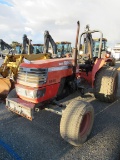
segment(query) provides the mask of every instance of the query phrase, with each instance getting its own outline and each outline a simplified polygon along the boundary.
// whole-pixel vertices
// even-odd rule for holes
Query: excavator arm
[[[23,38],[22,50],[22,54],[28,54],[26,53],[31,54],[33,52],[33,48],[31,44],[31,42],[32,40],[27,38],[27,35],[25,34],[24,33]],[[28,50],[27,48],[28,45]],[[27,50],[26,51],[26,49],[27,49]]]
[[[7,48],[8,49],[12,49],[12,47],[1,39],[0,40],[0,50],[3,50]]]
[[[45,31],[44,34],[44,49],[43,53],[48,53],[49,46],[49,42],[51,45],[53,50],[53,54],[57,54],[57,46],[53,39],[49,33],[49,31]]]

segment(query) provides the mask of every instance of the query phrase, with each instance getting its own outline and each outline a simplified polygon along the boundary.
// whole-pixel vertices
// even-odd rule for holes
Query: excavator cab
[[[97,39],[93,39],[93,55],[96,57],[98,57],[98,53],[99,49],[100,39],[98,37]],[[102,38],[102,52],[105,51],[107,51],[107,39],[106,38]]]
[[[21,52],[22,44],[17,44],[19,45],[16,45],[15,49],[17,54],[21,54]]]
[[[33,44],[33,53],[36,54],[43,53],[44,45],[42,44]]]
[[[102,38],[101,54],[101,58],[105,59],[107,64],[110,66],[115,66],[115,58],[110,54],[112,53],[108,50],[107,43],[107,39],[106,38]],[[98,57],[99,47],[100,43],[100,39],[98,37],[97,39],[93,39],[93,55],[94,57]]]
[[[67,53],[71,53],[72,56],[72,51],[71,42],[64,41],[66,42],[63,41],[61,42],[56,42],[57,46],[57,56],[60,57],[66,57]]]

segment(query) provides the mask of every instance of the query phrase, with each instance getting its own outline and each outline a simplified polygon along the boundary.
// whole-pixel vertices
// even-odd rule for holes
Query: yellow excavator
[[[0,98],[2,99],[6,97],[6,96],[13,87],[14,89],[15,80],[16,82],[17,74],[19,69],[19,65],[24,61],[22,60],[29,60],[27,61],[37,60],[48,59],[52,56],[50,55],[52,54],[48,53],[32,54],[32,49],[31,40],[28,39],[26,34],[25,36],[24,34],[23,38],[22,53],[20,54],[16,54],[12,53],[12,51],[7,55],[6,56],[4,61],[0,68]]]

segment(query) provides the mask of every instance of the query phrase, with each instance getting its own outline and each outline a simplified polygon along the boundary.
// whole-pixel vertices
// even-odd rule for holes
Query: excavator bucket
[[[9,92],[11,88],[11,83],[10,79],[6,78],[4,78],[0,77],[0,85],[1,83],[0,90],[0,98],[5,98],[6,96]]]

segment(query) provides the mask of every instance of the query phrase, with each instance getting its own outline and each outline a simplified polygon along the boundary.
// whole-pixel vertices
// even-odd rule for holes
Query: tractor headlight
[[[110,54],[108,52],[105,56],[106,58],[110,58]]]
[[[35,98],[35,90],[31,90],[22,88],[16,87],[16,90],[17,94],[23,96],[31,98]]]
[[[26,96],[31,98],[35,98],[35,91],[33,90],[26,90]]]
[[[16,87],[16,90],[17,94],[22,96],[34,99],[35,98],[39,98],[44,96],[46,89],[44,88],[39,90],[37,89],[33,89],[33,90],[22,88]]]

